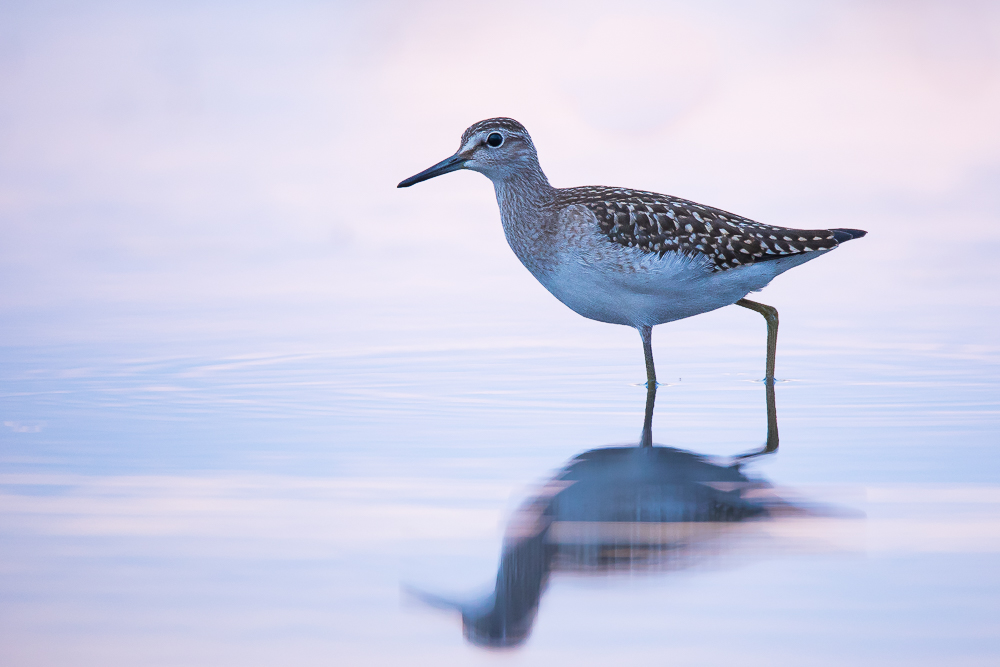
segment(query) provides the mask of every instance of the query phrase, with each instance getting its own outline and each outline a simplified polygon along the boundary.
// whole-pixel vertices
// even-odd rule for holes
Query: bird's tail
[[[863,237],[868,233],[864,230],[841,228],[829,230],[834,234],[835,239],[838,243],[842,243],[851,240]]]

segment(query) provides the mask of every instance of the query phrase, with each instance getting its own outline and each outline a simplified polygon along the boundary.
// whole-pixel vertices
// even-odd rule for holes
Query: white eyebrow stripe
[[[480,143],[482,143],[483,133],[481,132],[471,137],[460,147],[459,152],[463,152],[471,149]]]

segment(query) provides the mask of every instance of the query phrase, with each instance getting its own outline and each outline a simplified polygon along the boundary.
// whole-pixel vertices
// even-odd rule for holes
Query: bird
[[[653,327],[735,304],[759,312],[767,322],[767,351],[764,382],[773,387],[779,312],[774,307],[744,298],[750,293],[762,290],[775,276],[837,248],[841,243],[866,236],[865,230],[843,228],[803,230],[767,225],[726,211],[673,196],[629,188],[596,186],[553,188],[542,170],[535,147],[526,128],[513,118],[499,117],[476,122],[463,132],[458,150],[453,155],[397,184],[401,189],[463,168],[484,174],[494,185],[505,237],[518,259],[549,292],[575,312],[591,320],[634,327],[641,337],[647,376],[647,410],[640,445],[652,446],[651,422],[657,384],[651,344]]]

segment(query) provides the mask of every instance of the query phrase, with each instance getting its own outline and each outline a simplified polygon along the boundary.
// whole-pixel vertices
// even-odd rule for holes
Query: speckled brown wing
[[[673,251],[692,256],[702,256],[710,260],[714,271],[721,271],[739,266],[820,250],[835,248],[839,244],[833,230],[798,230],[766,225],[717,209],[674,197],[650,192],[608,187],[580,187],[559,190],[555,204],[560,208],[576,204],[586,206],[596,215],[601,231],[610,241],[661,255]]]

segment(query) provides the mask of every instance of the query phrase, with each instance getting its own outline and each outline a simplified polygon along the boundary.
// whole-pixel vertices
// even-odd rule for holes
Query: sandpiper
[[[539,165],[536,149],[525,127],[511,118],[493,118],[476,123],[463,132],[459,150],[449,158],[397,184],[400,189],[461,168],[478,171],[493,181],[506,238],[522,264],[557,298],[574,311],[590,319],[635,327],[641,336],[647,373],[647,408],[655,401],[656,380],[651,345],[651,327],[735,304],[760,312],[767,321],[766,383],[773,384],[778,316],[775,308],[743,298],[749,293],[761,290],[776,276],[835,248],[843,242],[864,236],[866,231],[853,229],[799,230],[766,225],[717,209],[668,195],[623,188],[596,186],[553,188]],[[647,409],[641,445],[651,446],[651,409]]]

